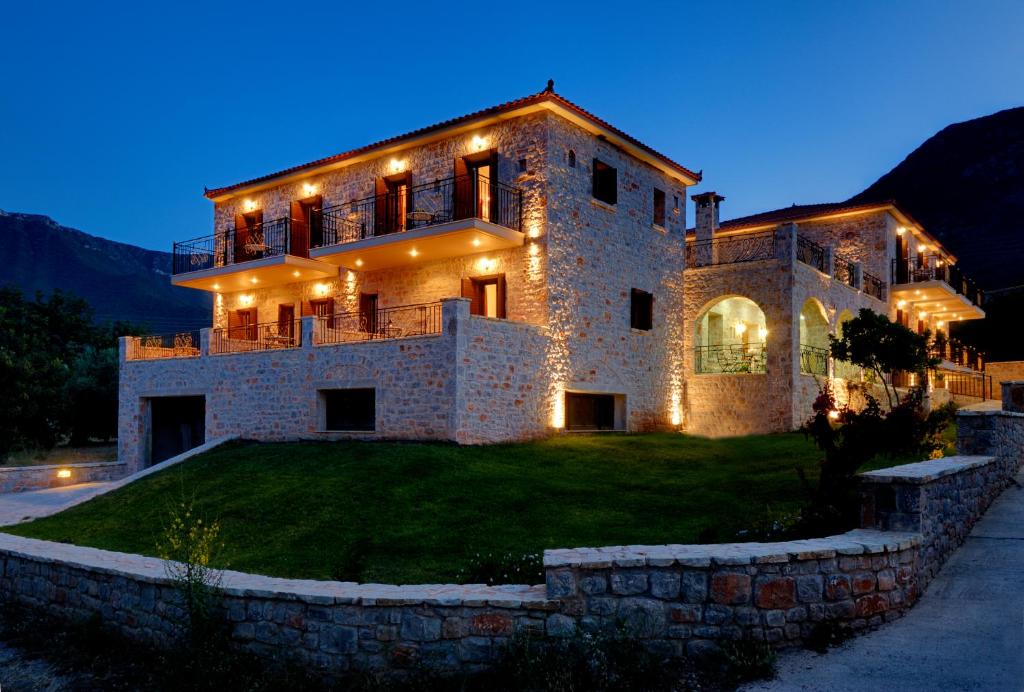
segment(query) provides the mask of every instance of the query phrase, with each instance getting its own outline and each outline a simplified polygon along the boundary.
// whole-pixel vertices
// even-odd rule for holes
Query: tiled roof
[[[227,186],[205,190],[205,196],[212,199],[237,190],[281,177],[345,160],[428,134],[547,101],[557,104],[621,138],[632,145],[655,157],[684,176],[699,182],[702,173],[692,171],[554,92],[550,87],[541,92],[428,126],[334,155]]]
[[[852,204],[846,202],[797,205],[728,220],[720,223],[720,230],[725,231],[765,225],[784,223],[813,217],[884,208],[891,206],[896,207],[895,202],[888,200],[879,202]]]

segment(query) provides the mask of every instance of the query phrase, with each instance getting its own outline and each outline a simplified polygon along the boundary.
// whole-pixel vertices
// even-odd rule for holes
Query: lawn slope
[[[736,532],[763,520],[769,507],[774,514],[795,511],[802,497],[797,467],[814,479],[820,454],[800,433],[715,440],[668,434],[563,437],[527,444],[469,447],[439,444],[356,443],[229,444],[60,514],[3,530],[19,535],[151,555],[172,504],[193,496],[202,515],[220,522],[225,543],[220,566],[277,576],[405,583],[451,581],[474,552],[535,552],[554,547],[695,542],[700,534],[723,541],[735,540]]]

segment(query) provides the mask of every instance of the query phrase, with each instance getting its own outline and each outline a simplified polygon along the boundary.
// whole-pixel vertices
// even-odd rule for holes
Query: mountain
[[[31,297],[37,290],[46,293],[58,289],[85,299],[92,306],[98,321],[124,320],[144,324],[156,333],[208,327],[211,317],[211,298],[207,293],[170,285],[171,255],[97,237],[59,224],[47,216],[0,211],[0,285],[14,285]]]
[[[1024,107],[1018,107],[946,127],[923,143],[894,168],[865,190],[848,201],[856,203],[893,199],[957,256],[962,270],[985,290],[1024,285]]]

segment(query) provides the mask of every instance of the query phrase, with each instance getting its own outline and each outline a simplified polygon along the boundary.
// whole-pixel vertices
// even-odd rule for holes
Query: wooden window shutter
[[[243,338],[242,329],[242,321],[240,313],[242,311],[235,310],[228,313],[228,338],[230,339]]]
[[[497,278],[496,299],[497,303],[496,310],[496,316],[499,318],[506,319],[506,279],[505,274],[500,274]]]
[[[454,168],[453,209],[453,219],[458,220],[472,217],[474,211],[473,188],[473,182],[470,177],[467,162],[463,157],[457,157],[454,162]]]
[[[463,278],[461,284],[461,297],[471,299],[470,310],[470,314],[475,315],[481,314],[482,310],[482,302],[475,282],[470,278]]]
[[[371,236],[385,233],[387,225],[388,190],[385,178],[378,178],[375,182],[374,223],[374,228]]]

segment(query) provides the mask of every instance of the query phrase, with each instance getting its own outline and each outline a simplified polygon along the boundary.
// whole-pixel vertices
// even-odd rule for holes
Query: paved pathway
[[[200,446],[126,477],[115,481],[84,483],[55,488],[17,493],[0,494],[0,527],[19,523],[55,514],[151,474],[177,464],[231,440],[236,436],[227,436],[209,441]]]
[[[822,656],[802,650],[780,655],[777,679],[743,688],[747,692],[761,691],[820,690],[831,692],[889,690],[902,692],[975,690],[1019,692],[1024,690],[1024,488],[1011,486],[1000,496],[931,583],[919,602],[906,616],[871,633],[854,639]],[[1024,474],[1020,474],[1017,483],[1024,483]]]

